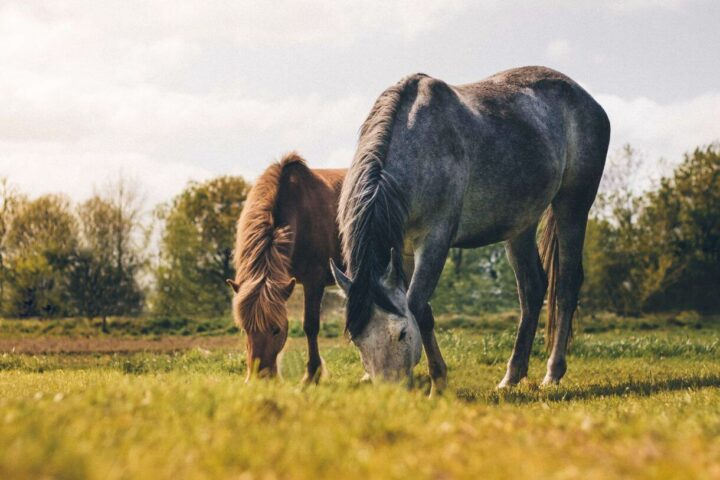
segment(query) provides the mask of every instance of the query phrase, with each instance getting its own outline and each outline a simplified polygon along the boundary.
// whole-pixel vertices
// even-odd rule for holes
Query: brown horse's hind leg
[[[307,369],[303,381],[305,383],[318,383],[322,375],[323,363],[319,350],[317,339],[320,325],[320,309],[324,291],[324,286],[305,285],[304,300],[304,311],[303,328],[306,335],[308,346],[308,358]]]
[[[547,287],[547,279],[541,263],[535,239],[537,226],[533,225],[518,236],[507,241],[506,246],[507,257],[515,273],[519,300],[521,309],[521,315],[514,347],[508,363],[506,374],[498,386],[499,389],[515,385],[527,375],[529,360],[536,331],[540,312]]]
[[[566,353],[568,341],[572,330],[572,321],[577,305],[579,293],[583,280],[582,255],[587,218],[587,210],[578,211],[577,203],[566,201],[561,198],[553,201],[553,210],[557,223],[556,229],[558,241],[558,264],[556,291],[557,311],[558,319],[552,340],[552,348],[547,365],[547,372],[543,381],[544,385],[558,383],[567,370]]]

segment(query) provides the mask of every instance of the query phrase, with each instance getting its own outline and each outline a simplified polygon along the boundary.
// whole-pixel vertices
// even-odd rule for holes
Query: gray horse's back
[[[430,77],[418,76],[416,93],[410,97],[396,119],[395,134],[389,155],[391,168],[396,158],[398,168],[394,170],[412,190],[409,234],[418,236],[429,229],[433,220],[455,229],[454,246],[474,247],[508,239],[535,223],[561,190],[578,190],[578,203],[588,208],[593,201],[602,172],[609,139],[609,121],[601,106],[578,84],[562,73],[543,67],[524,67],[501,72],[477,83],[451,86]],[[416,156],[416,168],[408,168],[407,159]],[[457,218],[448,217],[447,212],[459,212]]]

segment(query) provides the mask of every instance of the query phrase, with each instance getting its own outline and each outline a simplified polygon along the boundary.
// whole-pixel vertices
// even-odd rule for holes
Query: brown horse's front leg
[[[323,373],[323,361],[320,355],[319,350],[317,337],[318,337],[320,322],[320,309],[324,291],[324,285],[304,285],[305,290],[303,327],[308,343],[308,358],[307,369],[303,381],[304,384],[318,383]]]

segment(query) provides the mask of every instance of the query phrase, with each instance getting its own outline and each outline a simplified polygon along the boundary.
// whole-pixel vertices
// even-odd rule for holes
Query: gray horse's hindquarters
[[[549,282],[553,308],[552,348],[545,382],[557,382],[565,371],[565,351],[582,276],[581,256],[586,222],[602,173],[609,140],[609,123],[604,111],[582,88],[563,74],[543,67],[526,67],[503,72],[477,83],[454,87],[424,75],[412,75],[382,93],[363,125],[358,150],[343,186],[339,216],[344,254],[351,278],[359,278],[369,286],[382,288],[377,262],[386,262],[391,248],[401,249],[404,240],[412,241],[416,266],[407,291],[385,291],[388,296],[401,295],[409,309],[406,319],[417,319],[434,383],[441,386],[445,381],[445,365],[433,334],[434,318],[427,302],[435,289],[450,246],[475,247],[507,239],[518,282],[522,314],[515,348],[510,360],[506,385],[515,383],[526,374],[529,351],[545,291]],[[373,296],[349,290],[348,322],[354,326],[358,345],[376,372],[392,378],[382,360],[390,350],[398,348],[389,336],[372,332],[386,332],[391,316],[371,307]],[[554,222],[547,239],[549,247],[545,268],[539,268],[539,257],[535,243],[518,239],[532,237],[540,218],[547,209]],[[371,349],[359,344],[366,335],[375,339]],[[410,343],[399,346],[408,349],[407,359],[416,357]]]

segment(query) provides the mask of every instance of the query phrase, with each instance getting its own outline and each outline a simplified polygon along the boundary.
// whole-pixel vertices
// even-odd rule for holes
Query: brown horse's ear
[[[296,284],[296,279],[293,277],[283,289],[283,294],[285,298],[285,299],[289,298],[293,291]]]
[[[240,285],[234,281],[230,279],[226,279],[226,284],[232,288],[235,293],[239,293],[238,292],[240,288]]]

